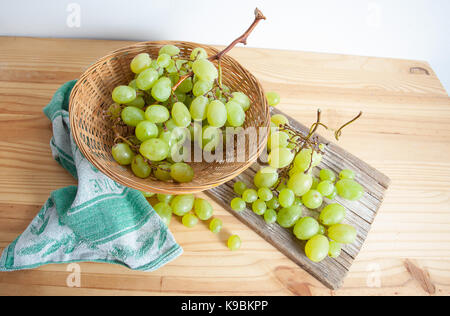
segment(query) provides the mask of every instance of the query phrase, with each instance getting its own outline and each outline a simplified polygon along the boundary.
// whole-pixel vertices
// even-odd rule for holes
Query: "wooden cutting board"
[[[307,258],[304,252],[306,242],[298,240],[290,229],[283,228],[276,223],[267,225],[262,217],[254,213],[249,207],[241,212],[234,212],[230,206],[230,201],[237,196],[233,190],[234,182],[243,181],[249,187],[254,187],[253,182],[254,174],[264,165],[259,162],[255,163],[238,177],[220,186],[207,191],[206,194],[239,219],[294,262],[307,271],[328,287],[332,289],[337,289],[341,287],[344,279],[368,235],[372,224],[384,198],[385,193],[390,183],[390,179],[384,174],[333,143],[319,136],[320,142],[326,145],[322,161],[315,171],[325,168],[333,170],[337,176],[342,169],[350,169],[356,172],[355,180],[365,188],[365,195],[358,201],[348,201],[337,197],[332,201],[325,199],[323,207],[331,203],[338,203],[344,206],[347,211],[345,223],[352,224],[357,230],[357,239],[355,243],[343,247],[341,255],[337,259],[328,258],[319,263],[314,263]],[[282,114],[288,117],[290,125],[297,130],[307,134],[310,129],[285,113],[274,108],[271,115]],[[310,211],[304,208],[304,215],[317,217],[320,212]]]

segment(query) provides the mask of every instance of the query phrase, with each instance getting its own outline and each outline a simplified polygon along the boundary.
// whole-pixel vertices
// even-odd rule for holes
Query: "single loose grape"
[[[181,102],[176,102],[172,107],[172,118],[177,126],[182,127],[187,127],[191,122],[191,116],[189,111],[185,104]]]
[[[140,73],[139,74],[136,79],[136,84],[139,89],[145,91],[150,89],[154,86],[157,81],[159,77],[159,76],[158,72],[154,69],[153,68],[149,68],[144,70]]]
[[[247,95],[241,92],[233,92],[232,95],[232,100],[240,104],[243,110],[246,111],[250,108],[250,102],[251,102]]]
[[[174,197],[173,195],[163,194],[157,194],[157,199],[161,202],[169,204],[173,198]]]
[[[181,162],[177,163],[175,163],[171,166],[171,170],[170,174],[172,178],[176,181],[180,183],[184,183],[192,181],[192,180],[194,176],[194,172],[191,166],[185,163]]]
[[[146,109],[145,114],[146,119],[151,122],[156,124],[159,123],[163,123],[169,120],[170,116],[170,114],[168,110],[165,106],[159,105],[151,105]]]
[[[225,124],[227,120],[227,111],[225,106],[221,101],[217,100],[212,100],[214,101],[210,102],[207,108],[207,115],[208,123],[212,126],[219,128],[225,125]]]
[[[139,150],[142,155],[151,161],[161,161],[167,158],[169,154],[169,148],[168,144],[164,141],[158,138],[152,138],[147,140],[142,143]]]
[[[266,97],[268,101],[269,106],[274,106],[278,105],[280,101],[280,97],[278,93],[274,92],[267,92],[266,95]]]
[[[354,179],[355,175],[354,171],[353,171],[349,169],[346,169],[342,170],[339,174],[339,178],[342,179]]]
[[[235,193],[241,196],[243,193],[247,188],[246,184],[241,181],[236,181],[233,187]]]
[[[134,157],[134,154],[129,145],[125,143],[121,143],[114,145],[112,148],[112,155],[115,160],[120,164],[123,165],[127,165],[131,164]]]
[[[218,73],[217,69],[214,65],[213,63],[206,59],[198,59],[194,61],[192,65],[192,69],[195,75],[199,77],[199,79],[207,81],[213,81],[218,78]]]
[[[271,122],[272,122],[277,126],[286,125],[284,124],[289,124],[289,122],[287,118],[284,115],[280,114],[276,114],[271,117]]]
[[[354,201],[358,200],[362,197],[364,193],[364,189],[363,188],[360,184],[353,180],[349,179],[340,179],[336,184],[336,186],[337,194],[343,198],[349,200]]]
[[[283,147],[276,147],[278,148],[273,148],[268,157],[269,163],[270,166],[278,169],[286,167],[293,161],[295,155],[294,154],[290,149]]]
[[[188,213],[189,214],[185,214],[182,218],[182,221],[183,225],[189,228],[191,228],[198,224],[198,219],[194,214]]]
[[[310,217],[306,217],[302,218],[295,224],[294,229],[294,233],[297,238],[301,240],[308,240],[315,236],[315,235],[319,233],[319,224],[314,218]]]
[[[336,179],[336,175],[335,174],[332,170],[328,169],[323,169],[321,170],[320,171],[319,176],[322,181],[328,180],[334,183]]]
[[[180,49],[177,46],[169,44],[162,47],[159,51],[159,55],[166,54],[170,56],[174,56],[179,54],[180,53]]]
[[[261,188],[259,188],[257,192],[258,193],[258,197],[262,200],[266,202],[272,199],[273,198],[273,194],[271,190],[269,188],[263,187]]]
[[[155,195],[155,193],[150,192],[140,191],[142,195],[146,198],[149,198]]]
[[[319,183],[317,187],[317,191],[318,191],[324,196],[328,196],[332,194],[335,189],[334,184],[329,180],[324,180]]]
[[[318,262],[322,261],[324,259],[328,256],[329,248],[329,242],[327,238],[325,236],[321,235],[317,235],[313,237],[307,242],[307,243],[305,247],[305,253],[308,258],[312,261],[317,263]]]
[[[310,174],[306,174],[302,172],[298,172],[300,173],[296,173],[289,178],[287,185],[289,189],[293,190],[296,196],[302,196],[308,192],[311,188],[313,182],[313,178]]]
[[[158,132],[158,127],[153,123],[149,121],[140,121],[136,127],[135,132],[136,137],[142,142],[151,138],[154,138],[158,136],[159,130]]]
[[[151,59],[148,53],[143,53],[136,55],[133,59],[130,64],[131,71],[137,74],[141,73],[144,69],[149,68],[151,65]]]
[[[328,226],[339,224],[344,220],[346,214],[346,210],[345,209],[342,205],[335,203],[334,204],[330,204],[325,207],[321,212],[319,218],[319,220],[323,225]]]
[[[194,205],[194,199],[195,199],[193,194],[187,194],[185,195],[178,195],[176,196],[172,199],[170,204],[172,208],[174,214],[178,216],[183,216],[192,210],[192,209]]]
[[[132,163],[131,164],[131,168],[133,172],[137,177],[142,178],[146,178],[150,176],[151,172],[151,168],[141,155],[136,155],[133,159]]]
[[[215,218],[211,220],[209,227],[210,231],[216,234],[220,232],[223,224],[222,225],[222,221],[218,218]]]
[[[334,258],[336,258],[340,256],[341,252],[341,244],[338,243],[332,240],[332,241],[329,242],[329,254],[328,252],[329,257]]]
[[[294,191],[288,188],[285,188],[281,190],[279,194],[278,199],[282,207],[286,208],[292,206],[295,200],[295,196]]]
[[[314,209],[318,208],[322,205],[323,201],[323,198],[319,191],[315,190],[311,190],[302,196],[302,201],[304,205],[310,209]]]
[[[278,180],[278,173],[276,169],[270,167],[266,167],[261,169],[255,174],[254,181],[254,183],[257,188],[266,187],[266,188],[270,188],[274,186]]]
[[[302,215],[302,209],[301,207],[296,205],[292,205],[292,206],[285,208],[283,208],[278,212],[277,221],[282,227],[287,228],[292,227]]]
[[[167,162],[162,162],[155,168],[153,172],[155,177],[159,180],[164,181],[168,181],[172,179],[171,175],[170,174],[171,168],[171,164]]]
[[[357,234],[356,230],[353,226],[345,224],[338,224],[331,226],[328,230],[328,234],[329,238],[339,243],[344,244],[348,244],[353,243],[356,239]]]
[[[233,251],[238,250],[241,246],[241,240],[239,236],[237,235],[233,235],[229,237],[227,244],[229,249]]]
[[[270,208],[269,208],[265,211],[264,215],[264,219],[267,224],[271,224],[276,222],[277,218],[277,214],[275,210]]]
[[[208,98],[202,95],[200,95],[193,100],[190,107],[190,113],[193,120],[198,121],[202,121],[207,118],[207,107],[209,103],[209,102]]]
[[[194,211],[198,218],[202,220],[207,220],[211,218],[213,214],[213,209],[210,203],[206,200],[200,198],[196,198],[194,202]]]
[[[145,120],[145,114],[142,110],[132,106],[128,106],[123,109],[121,113],[121,117],[124,123],[128,125],[133,127],[137,126],[139,122]]]
[[[280,207],[280,204],[277,197],[273,197],[270,201],[266,202],[267,207],[271,209],[276,210]]]
[[[159,202],[161,203],[158,203],[154,206],[153,207],[156,212],[160,217],[163,222],[168,226],[169,226],[171,220],[172,214],[172,209],[169,204],[163,202]]]
[[[246,207],[246,204],[244,200],[238,197],[233,199],[232,198],[230,205],[233,210],[239,212],[243,211]]]
[[[247,189],[243,192],[242,196],[243,200],[247,203],[251,203],[255,202],[258,198],[257,191],[253,189]]]
[[[265,212],[267,208],[267,207],[264,201],[260,199],[257,199],[256,201],[252,203],[252,208],[253,212],[257,214],[258,215],[263,215]]]

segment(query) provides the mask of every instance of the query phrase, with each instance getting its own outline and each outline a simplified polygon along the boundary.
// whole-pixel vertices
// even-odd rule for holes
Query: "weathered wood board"
[[[358,201],[348,201],[338,197],[333,201],[325,199],[321,209],[328,204],[336,202],[344,206],[347,210],[345,222],[357,228],[357,239],[355,243],[344,246],[341,255],[336,259],[328,258],[319,263],[314,263],[307,258],[304,252],[304,247],[306,242],[298,240],[290,229],[283,228],[276,223],[270,225],[266,224],[262,216],[257,215],[249,208],[241,212],[236,212],[231,209],[230,202],[236,195],[233,190],[233,186],[236,181],[242,181],[249,186],[253,184],[253,177],[262,165],[258,161],[238,177],[220,186],[207,191],[208,195],[279,250],[285,255],[328,287],[332,289],[340,288],[346,275],[359,252],[369,232],[378,210],[382,203],[386,191],[390,183],[390,179],[385,175],[333,143],[319,136],[321,143],[326,144],[325,153],[321,163],[316,170],[327,168],[333,170],[336,175],[343,169],[355,170],[356,176],[355,180],[365,188],[365,195]],[[289,118],[290,125],[300,131],[307,133],[308,128],[279,110],[273,109],[272,114],[280,113]],[[317,217],[320,211],[309,211],[304,208],[304,213],[310,216]]]

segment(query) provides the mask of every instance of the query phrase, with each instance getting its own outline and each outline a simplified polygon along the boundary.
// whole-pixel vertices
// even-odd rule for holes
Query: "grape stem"
[[[219,64],[222,57],[224,55],[234,48],[237,44],[241,43],[245,45],[247,44],[247,40],[249,36],[261,20],[265,20],[266,18],[260,10],[257,7],[254,12],[255,18],[253,22],[247,30],[224,49],[216,54],[207,58],[211,61],[218,60]],[[187,74],[182,76],[177,83],[173,86],[172,90],[175,91],[182,82],[194,74],[191,70],[191,72]]]

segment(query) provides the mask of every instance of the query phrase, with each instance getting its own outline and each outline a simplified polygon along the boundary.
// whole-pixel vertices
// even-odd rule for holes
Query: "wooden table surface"
[[[175,219],[170,228],[186,253],[154,273],[134,272],[118,266],[88,263],[81,264],[81,288],[70,288],[65,283],[70,273],[65,265],[53,265],[34,270],[0,274],[0,295],[127,295],[397,295],[450,295],[450,99],[427,62],[262,49],[236,48],[230,54],[256,75],[266,90],[278,91],[283,98],[279,108],[307,125],[313,123],[318,106],[323,110],[323,121],[334,127],[362,110],[364,118],[344,132],[339,145],[391,177],[392,183],[364,247],[340,290],[332,291],[326,288],[232,216],[215,204],[215,214],[223,219],[226,230],[241,235],[244,244],[239,252],[229,252],[222,237],[212,235],[204,224],[192,229],[185,228]],[[52,126],[41,110],[62,83],[76,78],[96,59],[131,42],[2,37],[0,44],[0,252],[29,225],[53,190],[76,183],[73,178],[52,159],[49,144]]]

